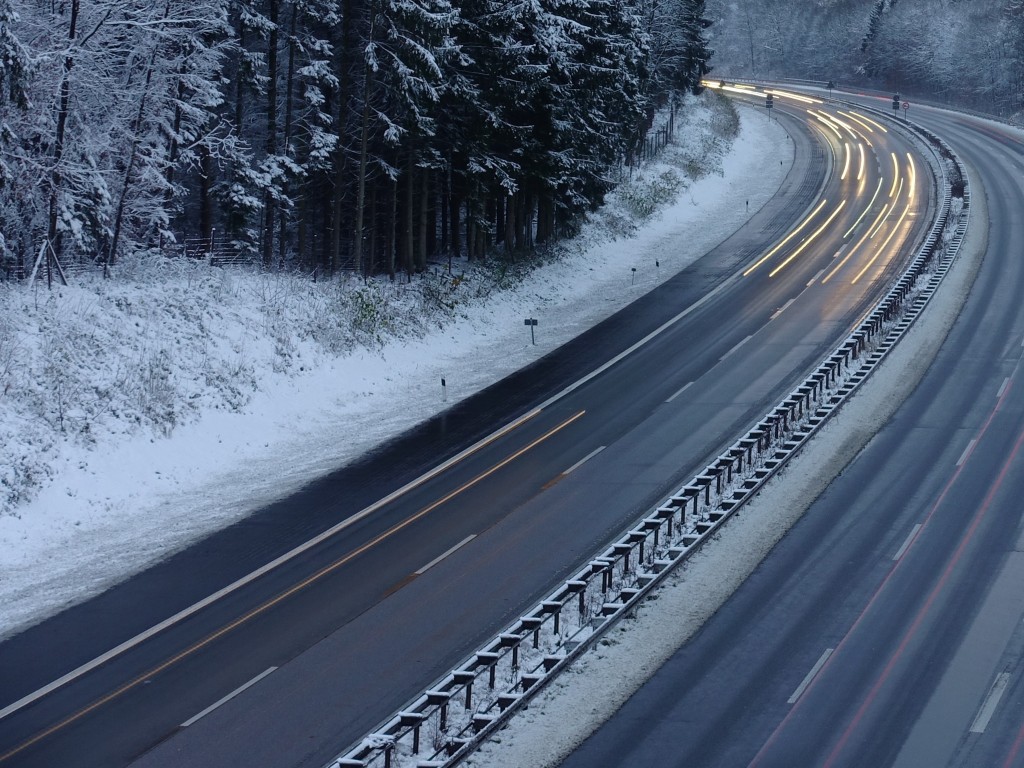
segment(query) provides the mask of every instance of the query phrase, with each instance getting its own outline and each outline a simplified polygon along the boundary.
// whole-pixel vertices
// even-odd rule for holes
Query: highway
[[[842,117],[814,118],[796,101],[774,109],[794,137],[795,164],[779,195],[739,232],[660,288],[559,350],[375,453],[143,574],[0,645],[0,766],[321,766],[522,612],[674,486],[703,466],[819,361],[878,298],[930,224],[934,186],[914,148],[894,132],[883,133]]]
[[[945,138],[973,169],[974,199],[981,204],[971,225],[987,244],[982,266],[961,313],[923,379],[893,417],[821,495],[748,580],[622,709],[561,764],[566,768],[629,765],[701,766],[989,766],[1007,768],[1024,765],[1024,664],[1024,548],[1020,499],[1024,493],[1024,386],[1020,360],[1024,352],[1022,187],[1024,155],[1019,134],[968,116],[915,105],[913,118]]]

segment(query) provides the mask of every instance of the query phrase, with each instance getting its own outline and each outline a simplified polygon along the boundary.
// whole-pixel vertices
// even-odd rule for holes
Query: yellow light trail
[[[849,143],[845,141],[844,145],[845,149],[845,154],[844,167],[839,180],[844,181],[847,177],[848,173],[851,159],[851,152]]]
[[[848,114],[852,117],[860,118],[880,130],[884,133],[888,132],[886,128],[877,122],[866,116],[856,112],[852,111]]]
[[[874,131],[870,124],[850,113],[844,112],[840,110],[838,113],[853,120],[859,124],[866,129],[869,133],[873,133]]]
[[[858,274],[854,278],[850,284],[855,284],[867,271],[875,262],[885,249],[889,242],[899,230],[903,222],[911,209],[911,203],[908,202],[907,206],[889,235],[878,249],[874,255]]]
[[[784,239],[765,255],[743,273],[744,278],[750,274],[779,250],[791,239],[803,229],[826,204],[828,200],[822,200],[822,202],[808,215],[802,223],[797,227]]]
[[[843,138],[837,127],[827,120],[813,111],[809,109],[807,111],[810,115],[829,128],[835,134],[838,139],[842,140]]]
[[[847,253],[839,263],[822,279],[822,284],[826,283],[842,268],[867,240],[872,237],[872,230],[876,224],[883,220],[890,205],[886,203],[872,224],[853,247]]]
[[[773,270],[769,273],[769,277],[773,277],[786,266],[821,234],[821,233],[835,218],[847,203],[843,199],[834,211],[817,230],[806,238],[797,249],[792,252],[788,257]]]
[[[908,201],[912,201],[914,197],[916,186],[916,169],[911,153],[906,152],[909,166],[908,174],[910,178],[909,182]]]
[[[6,752],[0,755],[0,764],[20,753],[54,733],[79,720],[129,691],[148,682],[153,677],[172,667],[242,625],[264,614],[270,609],[334,572],[360,555],[414,523],[462,492],[470,488],[581,418],[587,411],[580,411],[466,483],[401,521],[312,574],[230,622],[138,676]]]
[[[891,157],[893,164],[894,178],[888,197],[892,198],[896,192],[898,182],[900,178],[898,161],[894,152],[892,152]]]
[[[824,103],[820,100],[809,97],[775,89],[764,89],[766,94],[770,93],[781,97],[788,98],[805,103],[816,104],[820,104]]]
[[[720,90],[737,93],[745,95],[756,95],[756,92],[748,89],[739,87],[740,86],[728,85],[723,83],[719,87]]]
[[[829,114],[829,118],[847,130],[854,136],[854,131],[852,126],[848,123],[840,119],[835,115]]]
[[[880,178],[875,192],[864,211],[862,213],[853,224],[850,228],[843,236],[844,239],[849,236],[858,225],[863,218],[869,211],[873,205],[881,189],[883,182],[884,181]]]
[[[818,110],[815,115],[829,124],[840,127],[847,131],[852,139],[856,140],[857,136],[848,125],[822,110]]]
[[[884,222],[879,222],[871,233],[872,238],[880,229]],[[899,194],[902,190],[902,179],[899,186],[897,193],[897,199]],[[893,210],[895,205],[895,201],[893,204]]]
[[[859,153],[859,165],[857,179],[862,180],[864,176],[865,166],[865,158],[864,145],[859,143],[858,145]]]

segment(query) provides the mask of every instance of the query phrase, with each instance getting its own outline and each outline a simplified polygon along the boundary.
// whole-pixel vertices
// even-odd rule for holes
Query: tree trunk
[[[339,83],[338,104],[336,122],[339,135],[338,147],[335,154],[334,183],[333,195],[331,200],[330,231],[330,240],[327,249],[332,272],[341,267],[342,233],[345,229],[343,210],[349,178],[349,163],[345,150],[346,138],[345,134],[348,121],[349,102],[353,88],[352,79],[354,63],[352,57],[358,47],[352,39],[355,15],[352,0],[343,0],[341,4],[341,45],[338,49],[340,57],[337,63]],[[359,171],[361,176],[366,170],[361,161]]]
[[[358,179],[353,248],[354,267],[357,273],[361,272],[362,266],[363,234],[366,187],[366,178],[368,163],[368,153],[370,110],[370,87],[372,71],[368,63],[364,68],[363,99],[360,130],[360,147]],[[374,28],[372,20],[368,37],[373,40]]]
[[[295,70],[295,43],[297,32],[297,7],[293,5],[288,46],[288,58],[286,82],[285,109],[285,119],[283,139],[283,151],[286,156],[292,156],[293,105]],[[279,224],[278,251],[279,263],[283,266],[286,256],[288,215],[286,210],[282,209],[279,214]],[[285,195],[289,192],[289,185],[285,183]]]
[[[396,274],[396,261],[395,257],[396,245],[396,235],[398,223],[398,180],[394,178],[391,182],[390,209],[388,219],[386,246],[386,265],[387,271],[390,277],[394,278]]]
[[[74,64],[74,59],[71,53],[76,40],[80,0],[71,0],[71,6],[68,39],[69,43],[69,52],[64,60],[62,77],[59,92],[59,102],[54,142],[53,168],[51,173],[48,218],[47,240],[51,251],[47,251],[47,268],[49,277],[52,255],[58,251],[57,232],[59,193],[62,182],[60,168],[63,155],[66,129],[70,106],[70,74]]]
[[[200,220],[199,224],[201,236],[208,242],[213,238],[213,198],[212,193],[214,165],[208,147],[201,143],[198,149],[199,155],[199,202]]]
[[[450,231],[450,244],[449,248],[453,258],[460,258],[460,232],[461,228],[460,215],[460,208],[461,204],[457,195],[453,183],[449,198],[448,207],[449,209],[451,222]]]
[[[428,244],[427,237],[430,194],[430,180],[431,176],[429,168],[422,168],[421,173],[421,185],[419,207],[419,229],[417,247],[417,270],[421,272],[426,271],[427,261],[427,248]]]
[[[378,247],[377,240],[378,231],[377,222],[378,218],[377,205],[377,193],[378,185],[374,184],[371,188],[370,195],[370,212],[369,245],[367,253],[367,274],[374,275],[378,255],[377,251]]]
[[[279,33],[278,23],[279,19],[279,0],[269,0],[268,17],[271,26],[268,39],[267,64],[267,124],[266,153],[269,159],[277,153],[277,119],[278,55]],[[274,246],[274,230],[276,207],[274,195],[267,189],[264,193],[264,221],[262,237],[262,261],[265,268],[271,268]]]

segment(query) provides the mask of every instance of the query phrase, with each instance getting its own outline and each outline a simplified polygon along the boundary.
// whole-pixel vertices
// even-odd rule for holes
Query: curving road
[[[0,644],[0,766],[221,766],[320,766],[511,621],[638,515],[714,456],[819,361],[874,302],[929,224],[933,187],[916,152],[901,136],[835,120],[809,120],[801,104],[779,105],[776,111],[794,137],[795,165],[779,195],[742,230],[660,288],[556,352],[358,463],[104,594]],[[147,631],[183,611],[160,631]],[[248,575],[279,558],[277,566]]]
[[[977,206],[971,227],[987,244],[984,261],[962,311],[923,379],[891,420],[835,480],[730,600],[621,710],[563,763],[564,768],[656,764],[660,766],[901,766],[988,766],[1006,768],[1024,765],[1024,663],[1024,533],[1020,500],[1024,494],[1024,381],[1020,375],[1024,340],[1024,224],[1022,220],[1024,156],[1021,134],[981,119],[915,106],[914,118],[946,139],[972,167]]]

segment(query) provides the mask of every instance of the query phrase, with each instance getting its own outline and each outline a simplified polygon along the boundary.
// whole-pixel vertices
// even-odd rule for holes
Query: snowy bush
[[[705,95],[689,104],[676,126],[676,138],[653,163],[625,177],[576,238],[536,248],[529,256],[493,253],[483,260],[455,262],[453,273],[439,265],[411,278],[365,280],[352,274],[316,281],[301,273],[267,272],[251,267],[213,268],[205,261],[165,257],[154,251],[122,258],[108,281],[93,273],[76,276],[73,285],[54,289],[18,284],[0,284],[0,515],[12,513],[54,478],[64,446],[99,450],[130,435],[168,436],[212,410],[243,412],[263,382],[274,376],[300,376],[322,364],[365,349],[379,350],[394,339],[417,339],[434,330],[455,327],[478,306],[520,286],[539,266],[555,264],[594,245],[624,236],[665,207],[697,177],[717,172],[737,119],[729,104]]]
[[[670,202],[674,200],[685,187],[684,181],[675,170],[670,168],[650,177],[641,177],[626,186],[621,197],[634,219],[644,221]]]

